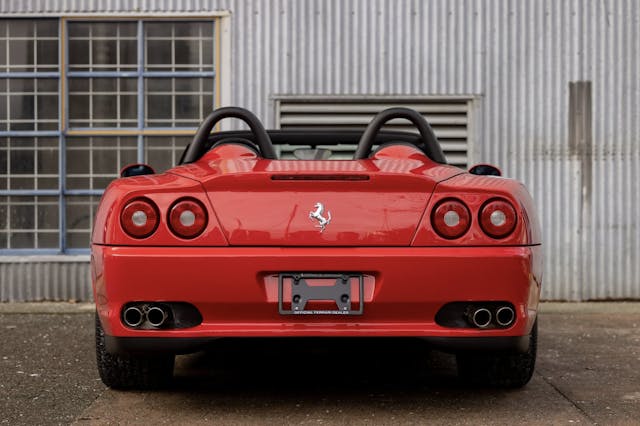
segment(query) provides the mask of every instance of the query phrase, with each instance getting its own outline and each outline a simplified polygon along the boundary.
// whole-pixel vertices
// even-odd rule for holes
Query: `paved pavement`
[[[428,351],[420,342],[391,340],[357,341],[331,341],[321,347],[309,340],[220,342],[213,352],[178,357],[175,382],[171,388],[160,392],[117,392],[106,389],[100,382],[95,369],[93,342],[93,306],[77,304],[0,304],[0,424],[129,424],[133,423],[164,424],[386,424],[640,424],[640,303],[609,303],[565,304],[547,303],[542,306],[538,364],[532,381],[524,389],[508,391],[469,387],[457,379],[452,356]]]

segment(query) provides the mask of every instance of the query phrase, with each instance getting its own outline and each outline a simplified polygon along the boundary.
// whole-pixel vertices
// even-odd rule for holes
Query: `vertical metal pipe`
[[[144,44],[143,21],[139,20],[137,24],[137,63],[138,67],[137,72],[137,79],[138,83],[137,92],[137,128],[139,132],[142,132],[144,125],[144,118],[145,114],[144,103],[144,78],[143,74],[144,70]],[[140,133],[137,139],[137,163],[145,163],[144,152],[144,136]]]

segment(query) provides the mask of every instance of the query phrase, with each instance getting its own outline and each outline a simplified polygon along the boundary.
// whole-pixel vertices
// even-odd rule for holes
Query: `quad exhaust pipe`
[[[138,327],[143,323],[145,319],[145,315],[143,311],[139,308],[135,306],[131,306],[126,309],[123,313],[123,320],[127,326],[132,327]]]
[[[122,314],[122,320],[128,327],[135,328],[141,327],[146,322],[153,327],[158,328],[163,326],[169,318],[169,312],[165,307],[156,305],[134,305],[126,308]]]
[[[502,306],[496,310],[495,318],[498,325],[502,327],[506,327],[511,325],[515,319],[515,312],[511,307],[507,306]]]
[[[160,327],[164,324],[168,317],[168,314],[166,310],[157,306],[153,306],[149,308],[146,314],[147,316],[147,322],[154,327]]]
[[[488,327],[491,323],[492,319],[492,314],[490,310],[485,308],[477,308],[471,312],[470,320],[473,325],[479,328],[484,328]]]
[[[483,329],[490,327],[493,323],[502,328],[510,327],[514,322],[516,317],[514,309],[511,306],[503,305],[490,309],[492,307],[486,307],[470,306],[466,312],[466,316],[469,323],[478,328]]]

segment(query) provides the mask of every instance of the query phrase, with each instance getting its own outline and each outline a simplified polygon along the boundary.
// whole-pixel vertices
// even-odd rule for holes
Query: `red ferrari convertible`
[[[467,172],[449,165],[429,124],[417,111],[396,107],[379,113],[364,131],[266,131],[254,114],[241,108],[221,108],[208,115],[184,153],[178,166],[158,175],[147,165],[129,165],[106,190],[97,211],[91,245],[92,276],[96,308],[96,345],[98,370],[105,384],[114,388],[151,388],[165,384],[172,377],[175,355],[204,350],[213,340],[228,337],[417,337],[438,349],[456,353],[459,373],[470,381],[494,386],[517,387],[525,385],[532,376],[536,357],[538,305],[542,273],[541,233],[531,197],[521,183],[501,177],[495,166],[479,165]],[[251,131],[211,132],[221,118],[236,117],[246,122]],[[331,144],[358,144],[353,160],[329,160]],[[386,121],[399,118],[410,120],[420,133],[381,131]],[[298,145],[294,160],[279,160],[274,144]]]

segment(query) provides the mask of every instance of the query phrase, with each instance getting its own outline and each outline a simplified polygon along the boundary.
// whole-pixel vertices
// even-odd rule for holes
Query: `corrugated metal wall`
[[[481,1],[313,0],[141,1],[110,0],[26,1],[0,1],[0,13],[197,12],[231,10],[232,80],[230,103],[250,108],[271,125],[275,123],[273,95],[474,95],[478,98],[473,124],[472,161],[497,163],[507,175],[523,180],[537,200],[544,228],[545,256],[544,298],[578,300],[616,298],[640,298],[640,192],[638,188],[640,152],[640,4],[636,1],[575,0],[571,1]],[[569,81],[592,81],[593,121],[592,145],[570,150],[568,139]]]
[[[89,256],[27,256],[23,257],[9,256],[2,256],[0,260],[0,301],[30,301],[47,300],[84,301],[92,299],[92,292],[90,284],[90,275]]]

